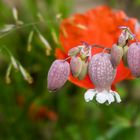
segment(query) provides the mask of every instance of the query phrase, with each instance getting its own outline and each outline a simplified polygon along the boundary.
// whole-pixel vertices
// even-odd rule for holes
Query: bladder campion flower
[[[99,53],[93,56],[90,61],[89,65],[89,69],[88,70],[89,76],[91,80],[94,84],[95,85],[95,89],[90,89],[86,92],[84,97],[87,102],[93,99],[94,96],[96,96],[97,103],[98,102],[102,104],[103,103],[108,102],[108,104],[115,101],[115,97],[118,103],[119,102],[121,101],[119,94],[116,92],[111,90],[111,85],[114,79],[116,74],[116,70],[113,66],[110,60],[110,54],[106,53],[102,52],[104,53]]]
[[[97,101],[102,104],[106,103],[110,104],[116,100],[118,104],[121,102],[121,98],[117,92],[112,90],[111,86],[120,81],[128,78],[132,77],[131,72],[134,76],[139,77],[140,75],[140,68],[139,70],[140,62],[140,50],[138,40],[140,33],[140,31],[138,35],[138,28],[137,31],[137,35],[135,32],[135,25],[137,21],[134,19],[127,18],[127,16],[121,11],[114,11],[109,8],[110,7],[102,6],[83,14],[79,14],[75,15],[71,18],[66,19],[62,22],[61,26],[60,39],[62,46],[65,51],[61,51],[60,49],[56,49],[56,57],[59,59],[54,62],[51,67],[48,74],[48,89],[52,91],[61,88],[69,77],[69,80],[77,85],[88,89],[84,96],[86,102],[90,101],[95,97]],[[133,43],[129,46],[130,41],[135,40],[135,43]],[[128,67],[129,68],[125,67],[126,61],[128,63]],[[67,62],[68,58],[71,60]],[[103,47],[107,45],[109,47]],[[61,58],[65,60],[59,60]],[[70,71],[71,71],[70,77],[69,75]],[[135,34],[131,33],[134,32]]]
[[[76,14],[70,17],[63,20],[60,27],[60,40],[61,44],[64,49],[64,51],[60,50],[61,49],[56,49],[56,58],[60,59],[64,59],[68,56],[67,54],[70,49],[79,45],[79,42],[84,41],[89,43],[90,44],[98,44],[102,46],[112,47],[114,43],[116,43],[120,35],[121,30],[117,30],[119,26],[125,27],[126,26],[130,28],[133,33],[135,33],[138,39],[140,38],[140,29],[139,27],[135,28],[137,23],[138,23],[137,19],[133,18],[129,18],[123,11],[119,10],[113,10],[107,6],[100,6],[98,7],[90,10],[82,14]],[[132,77],[130,70],[126,67],[124,65],[122,61],[118,64],[116,76],[114,81],[113,84],[115,84],[125,79],[128,79]],[[75,78],[71,73],[68,79],[73,83],[83,88],[92,88],[95,86],[94,85],[91,81],[88,75],[82,80],[80,80],[77,78]],[[101,50],[100,48],[93,48],[92,51],[92,55],[102,51]],[[82,27],[80,26],[84,27],[86,28],[80,28]],[[121,43],[121,38],[120,41]]]

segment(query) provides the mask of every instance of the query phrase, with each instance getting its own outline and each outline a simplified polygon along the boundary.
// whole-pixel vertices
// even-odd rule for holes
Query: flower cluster
[[[71,70],[72,75],[80,80],[84,79],[87,74],[89,75],[90,79],[95,86],[95,89],[88,89],[84,96],[86,102],[91,101],[95,95],[96,97],[97,102],[101,103],[101,104],[106,102],[109,104],[115,101],[115,98],[118,103],[122,101],[121,100],[119,94],[111,89],[111,86],[116,75],[116,69],[120,62],[123,57],[127,57],[123,61],[127,60],[128,66],[134,76],[139,77],[140,75],[140,43],[136,40],[135,36],[136,35],[133,35],[128,27],[120,27],[122,30],[117,43],[113,45],[111,49],[98,45],[90,45],[84,42],[80,45],[69,50],[68,53],[68,58],[64,60],[55,60],[52,65],[49,71],[48,76],[48,88],[50,91],[54,91],[60,88],[64,85],[67,80]],[[104,50],[100,53],[93,55],[91,53],[93,47],[98,47],[103,49]],[[129,47],[127,46],[130,39],[131,41],[132,39],[137,41],[136,42],[132,43]],[[70,58],[70,64],[66,61]]]
[[[65,48],[67,52],[65,56],[57,49],[56,54],[58,58],[64,58],[60,59],[54,61],[48,73],[48,87],[49,91],[55,91],[63,86],[68,79],[74,83],[82,87],[88,88],[84,96],[86,102],[92,101],[95,96],[97,102],[102,103],[100,104],[106,103],[110,104],[116,100],[119,104],[121,101],[119,94],[111,89],[111,85],[119,81],[123,80],[122,76],[123,74],[128,78],[132,77],[132,74],[135,78],[140,76],[140,44],[137,39],[135,34],[133,34],[128,26],[122,24],[122,26],[116,26],[116,28],[112,30],[121,30],[120,35],[119,33],[118,38],[111,42],[112,45],[108,47],[103,47],[108,45],[108,43],[100,44],[102,43],[95,42],[92,44],[86,39],[82,42],[76,43],[79,44],[72,47],[68,47],[69,43],[66,39],[70,39],[74,36],[68,38],[66,33],[70,32],[72,35],[71,31],[67,31],[62,25],[61,31],[60,38],[63,43],[65,42]],[[71,23],[66,23],[67,28],[72,29],[71,25],[80,28],[84,30],[88,30],[89,24],[88,22],[86,27],[80,24],[76,24],[71,18]],[[112,11],[108,8],[103,6],[96,9],[96,13],[94,10],[95,15],[100,15],[101,10],[107,10],[107,12],[101,14],[105,14],[113,17]],[[116,21],[123,15],[123,19],[126,16],[120,13],[120,17],[115,18]],[[89,11],[88,16],[84,16],[87,18],[91,14]],[[77,37],[79,37],[80,32],[77,32]],[[111,40],[111,38],[104,38],[107,40]],[[117,72],[121,69],[121,74]],[[74,39],[78,41],[80,39],[76,38]],[[58,54],[61,54],[62,57],[59,57]],[[120,65],[124,65],[121,68]],[[95,24],[94,21],[91,22]],[[111,37],[106,34],[106,36]],[[127,76],[124,74],[126,72]],[[82,40],[82,37],[79,38]],[[115,12],[115,16],[117,15]],[[74,31],[76,32],[76,28]],[[96,49],[96,53],[94,52]],[[96,22],[100,23],[99,21]],[[100,33],[104,34],[103,32]],[[116,76],[118,79],[117,81]],[[72,34],[75,35],[75,33]],[[130,41],[133,40],[133,44],[132,41]],[[111,28],[110,31],[111,32]]]

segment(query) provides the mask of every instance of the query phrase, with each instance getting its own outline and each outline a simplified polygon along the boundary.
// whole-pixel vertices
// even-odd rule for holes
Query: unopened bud
[[[78,77],[79,80],[83,80],[87,74],[88,68],[88,62],[82,61],[82,68],[80,73]]]
[[[48,74],[47,82],[48,80],[47,85],[47,87],[49,91],[55,91],[59,89],[64,85],[67,80],[70,73],[70,67],[68,62],[63,60],[55,60],[51,66],[49,71]]]
[[[132,73],[135,77],[140,77],[140,42],[138,43],[134,43],[136,42],[132,43],[129,47],[127,54],[127,57],[128,65]]]
[[[68,56],[73,56],[77,55],[80,51],[80,48],[76,47],[73,48],[68,51]]]
[[[122,47],[126,45],[127,42],[126,42],[128,38],[128,34],[126,30],[123,30],[119,37],[118,41],[118,45]]]
[[[82,67],[82,61],[80,57],[73,56],[71,59],[70,64],[71,71],[73,76],[76,77],[78,77],[81,71]]]
[[[111,62],[114,67],[118,66],[122,58],[123,54],[123,48],[115,44],[114,44],[112,48],[111,49]]]
[[[82,60],[84,60],[88,57],[91,57],[91,47],[89,46],[85,46],[81,49],[80,54],[80,56]]]
[[[128,46],[127,45],[123,47],[123,55],[122,59],[125,66],[128,66],[127,59]]]
[[[122,47],[125,47],[123,46],[127,45],[128,40],[132,40],[135,39],[135,36],[128,27],[124,26],[122,26],[121,29],[123,29],[123,30],[120,35],[118,41],[118,45]]]

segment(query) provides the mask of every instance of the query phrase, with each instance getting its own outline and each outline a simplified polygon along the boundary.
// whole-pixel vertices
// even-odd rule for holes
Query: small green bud
[[[123,55],[122,59],[125,66],[128,66],[127,59],[128,46],[126,46],[128,45],[124,46],[123,51]]]
[[[68,56],[73,56],[77,55],[80,51],[80,48],[76,47],[73,48],[68,51]]]
[[[111,49],[111,62],[113,66],[114,67],[118,66],[122,58],[123,54],[123,48],[115,44],[114,44],[112,48]]]
[[[91,56],[91,47],[89,46],[85,46],[81,49],[80,54],[80,56],[82,60],[85,60],[86,58]]]
[[[125,30],[123,30],[118,39],[118,45],[122,47],[126,45],[128,38],[128,32]]]
[[[88,62],[82,61],[82,68],[80,73],[78,77],[79,80],[83,80],[87,74],[88,68]]]
[[[74,56],[72,58],[71,57],[70,66],[72,74],[74,77],[78,77],[81,71],[82,67],[82,61],[80,57]]]

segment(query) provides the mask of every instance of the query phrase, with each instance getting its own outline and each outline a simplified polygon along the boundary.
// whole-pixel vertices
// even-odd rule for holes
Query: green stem
[[[102,48],[102,49],[110,51],[111,49],[97,44],[95,44],[91,45],[92,48],[97,47],[98,48]]]
[[[15,25],[17,26],[16,27],[12,29],[8,32],[4,33],[1,35],[0,34],[0,39],[4,37],[17,30],[27,27],[35,25],[39,23],[40,22],[34,22],[30,23],[24,24],[20,26]]]
[[[1,46],[1,51],[4,50],[5,50],[5,51],[10,57],[13,56],[12,54],[6,46]]]

